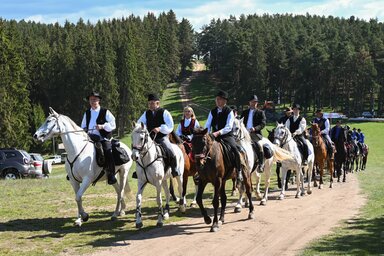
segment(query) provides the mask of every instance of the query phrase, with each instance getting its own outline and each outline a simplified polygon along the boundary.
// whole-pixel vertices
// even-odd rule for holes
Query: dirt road
[[[202,255],[295,255],[311,241],[331,232],[332,228],[338,225],[341,221],[350,219],[357,215],[360,207],[364,204],[365,200],[361,194],[355,174],[348,174],[346,183],[335,183],[332,189],[328,188],[328,181],[322,190],[315,188],[312,194],[295,200],[295,189],[288,190],[286,199],[282,201],[276,200],[278,192],[271,193],[267,206],[260,206],[255,201],[255,219],[247,220],[248,210],[244,209],[240,214],[233,213],[233,205],[227,208],[226,223],[222,225],[218,233],[209,233],[210,227],[204,224],[202,218],[195,218],[167,225],[163,227],[146,232],[141,232],[92,255],[154,255],[158,256],[165,255]],[[186,86],[180,91],[188,91]],[[208,207],[212,205],[205,203]]]

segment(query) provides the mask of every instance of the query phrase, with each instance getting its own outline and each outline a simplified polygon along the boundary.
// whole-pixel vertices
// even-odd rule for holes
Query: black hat
[[[148,94],[148,101],[158,101],[161,99],[155,94]]]
[[[217,94],[216,97],[220,97],[226,100],[228,100],[228,93],[225,91],[220,90]]]
[[[258,102],[258,97],[256,95],[252,95],[249,99],[249,101],[254,101]]]
[[[289,107],[287,107],[287,109],[286,107],[284,111],[287,112],[292,112],[292,109]]]
[[[354,130],[356,130],[355,126],[353,129]]]
[[[317,108],[316,113],[322,113],[322,109],[318,109]]]
[[[98,92],[92,91],[88,96],[87,98],[89,99],[91,96],[98,97],[99,99],[103,99],[102,98]]]
[[[359,132],[362,130],[359,128],[356,130]]]
[[[292,105],[292,109],[297,108],[297,109],[301,110],[301,106],[297,103],[295,103]]]

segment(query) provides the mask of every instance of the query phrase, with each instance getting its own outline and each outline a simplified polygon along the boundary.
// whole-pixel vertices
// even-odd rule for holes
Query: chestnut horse
[[[312,143],[314,147],[315,157],[315,165],[319,166],[320,176],[320,180],[318,188],[321,189],[323,184],[323,177],[325,161],[327,164],[327,168],[329,172],[330,176],[330,186],[328,187],[332,188],[333,184],[334,159],[334,152],[331,157],[327,152],[326,144],[323,140],[321,133],[320,128],[317,123],[313,123],[311,127],[312,133]],[[317,183],[316,179],[314,179],[314,185],[316,188],[317,184]]]
[[[184,163],[183,184],[183,190],[182,197],[185,198],[186,193],[187,189],[188,179],[191,176],[195,176],[197,172],[196,165],[194,159],[191,159],[191,154],[187,154],[185,147],[190,145],[183,145],[189,143],[185,142],[178,137],[174,131],[169,134],[169,138],[171,142],[179,146],[179,147],[183,153],[184,159]],[[190,206],[192,207],[196,206],[197,184],[196,180],[194,178],[195,186],[195,195],[193,200]],[[171,178],[170,187],[170,192],[174,200],[177,201],[177,199],[174,193],[173,182]]]
[[[214,139],[212,135],[208,133],[208,129],[196,128],[192,140],[192,149],[195,156],[196,165],[199,175],[199,179],[197,197],[197,201],[206,224],[212,224],[211,228],[211,232],[215,232],[219,230],[219,223],[224,223],[224,219],[227,197],[225,191],[226,180],[236,176],[236,171],[232,160],[230,164],[225,163],[223,145]],[[213,224],[211,219],[208,215],[202,201],[202,196],[205,188],[208,183],[214,184],[214,197],[212,202],[214,209],[214,213]],[[251,186],[250,173],[247,166],[242,162],[243,169],[242,174],[244,178],[244,183],[249,203],[249,213],[248,218],[253,220],[254,214],[254,208],[251,196]],[[218,216],[219,198],[221,202],[220,220],[218,220]]]

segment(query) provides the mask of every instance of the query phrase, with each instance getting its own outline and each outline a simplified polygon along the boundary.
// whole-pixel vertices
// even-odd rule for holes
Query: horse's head
[[[311,127],[312,137],[312,141],[314,146],[317,147],[320,143],[321,134],[319,133],[321,133],[320,128],[317,123],[312,123]]]
[[[267,129],[268,134],[268,138],[273,144],[274,140],[274,136],[275,128],[271,129],[273,130],[269,130]]]
[[[33,136],[33,137],[36,141],[43,142],[51,138],[60,134],[59,119],[60,115],[51,108],[49,108],[50,110],[50,114],[46,119],[44,123],[38,128]]]
[[[274,129],[274,138],[273,143],[279,146],[284,145],[291,135],[289,130],[286,128],[284,124],[281,124],[277,123],[277,125]]]
[[[208,143],[209,139],[208,134],[208,129],[199,127],[200,128],[195,128],[193,132],[193,137],[191,142],[192,144],[192,151],[194,155],[196,160],[200,160],[205,158],[208,150]]]
[[[237,141],[244,140],[244,138],[247,142],[251,142],[251,138],[243,122],[243,118],[241,119],[235,119],[233,125],[232,131]]]
[[[141,122],[141,123],[134,124],[135,128],[133,130],[131,135],[132,141],[132,158],[135,162],[137,160],[142,152],[146,152],[148,141],[151,140],[149,133],[145,124]]]

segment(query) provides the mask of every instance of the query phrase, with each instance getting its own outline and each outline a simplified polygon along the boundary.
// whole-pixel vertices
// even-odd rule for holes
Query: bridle
[[[211,159],[210,155],[209,157],[211,151],[213,147],[212,144],[211,146],[208,151],[209,152],[204,153],[204,148],[203,151],[201,154],[194,154],[195,158],[195,160],[203,160],[204,163],[207,159]],[[198,137],[203,137],[207,135],[204,134],[194,134],[194,138],[195,136]],[[206,142],[204,146],[206,149],[207,145]]]
[[[292,140],[293,140],[293,136],[289,141],[288,138],[288,132],[285,132],[285,133],[282,139],[278,138],[280,137],[276,138],[276,136],[273,137],[275,137],[275,141],[276,139],[280,141],[280,147],[282,148],[288,143]],[[283,127],[281,128],[287,130],[287,128]]]

